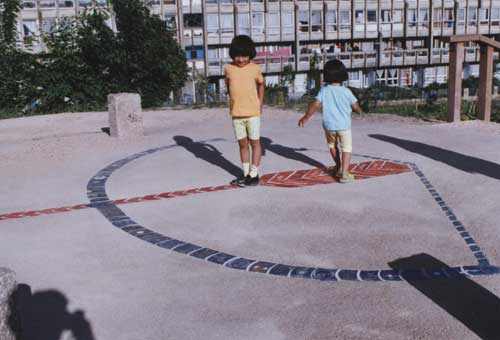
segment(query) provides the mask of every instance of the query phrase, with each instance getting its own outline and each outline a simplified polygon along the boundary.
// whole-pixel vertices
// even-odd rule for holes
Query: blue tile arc
[[[407,165],[412,169],[431,196],[449,219],[453,227],[457,231],[477,260],[479,265],[459,266],[450,268],[434,269],[431,274],[423,270],[406,270],[402,271],[388,270],[365,270],[295,266],[245,258],[179,240],[160,234],[141,225],[129,217],[109,199],[105,187],[107,181],[114,172],[129,163],[142,157],[158,152],[178,147],[175,143],[167,146],[149,149],[117,161],[102,169],[90,179],[87,185],[87,195],[90,202],[88,206],[96,209],[114,226],[139,239],[162,248],[220,265],[227,268],[293,278],[299,278],[330,282],[347,281],[357,281],[372,282],[391,281],[422,280],[463,276],[494,275],[500,274],[500,267],[492,266],[484,253],[457,217],[415,163],[364,155],[352,155],[359,157],[393,162]],[[227,141],[221,138],[213,138],[201,142]]]

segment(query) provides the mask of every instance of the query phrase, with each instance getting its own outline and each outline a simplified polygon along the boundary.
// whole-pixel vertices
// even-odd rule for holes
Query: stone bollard
[[[12,322],[17,316],[17,312],[14,307],[12,301],[12,295],[16,289],[17,285],[15,278],[15,274],[12,270],[5,268],[0,268],[0,339],[5,340],[17,340],[13,329],[12,331]]]
[[[141,105],[141,99],[139,94],[129,93],[108,94],[108,107],[109,115],[110,135],[113,137],[134,137],[143,136],[143,121]]]

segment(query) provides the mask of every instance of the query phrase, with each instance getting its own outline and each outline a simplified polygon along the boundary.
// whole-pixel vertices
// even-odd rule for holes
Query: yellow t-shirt
[[[231,64],[227,64],[224,69],[226,82],[228,86],[230,98],[230,113],[232,117],[251,117],[260,115],[260,103],[257,91],[257,84],[263,84],[264,80],[261,71],[260,66],[250,61],[247,65],[240,67]]]

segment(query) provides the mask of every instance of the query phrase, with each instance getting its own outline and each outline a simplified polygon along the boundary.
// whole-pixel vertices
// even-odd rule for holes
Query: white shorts
[[[239,140],[247,138],[251,140],[260,140],[260,116],[244,118],[236,118],[232,119],[233,128],[236,139]]]
[[[352,152],[352,135],[351,130],[341,130],[333,131],[325,130],[326,137],[329,148],[334,148],[340,145],[340,150],[343,152]]]

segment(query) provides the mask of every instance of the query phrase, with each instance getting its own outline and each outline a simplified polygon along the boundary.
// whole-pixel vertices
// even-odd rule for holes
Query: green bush
[[[44,53],[32,54],[15,48],[15,44],[8,40],[9,28],[5,26],[11,16],[5,14],[6,6],[0,16],[0,80],[0,104],[2,108],[0,118],[13,116],[70,111],[100,110],[105,109],[107,94],[117,92],[135,92],[141,94],[143,107],[150,107],[166,101],[171,92],[182,87],[187,77],[187,64],[181,50],[164,22],[150,13],[145,4],[138,0],[113,0],[119,32],[115,34],[106,24],[109,15],[106,11],[95,6],[79,16],[63,20],[55,32],[43,36],[47,49]],[[10,5],[11,11],[16,11],[16,6]],[[0,0],[5,3],[19,0]]]

